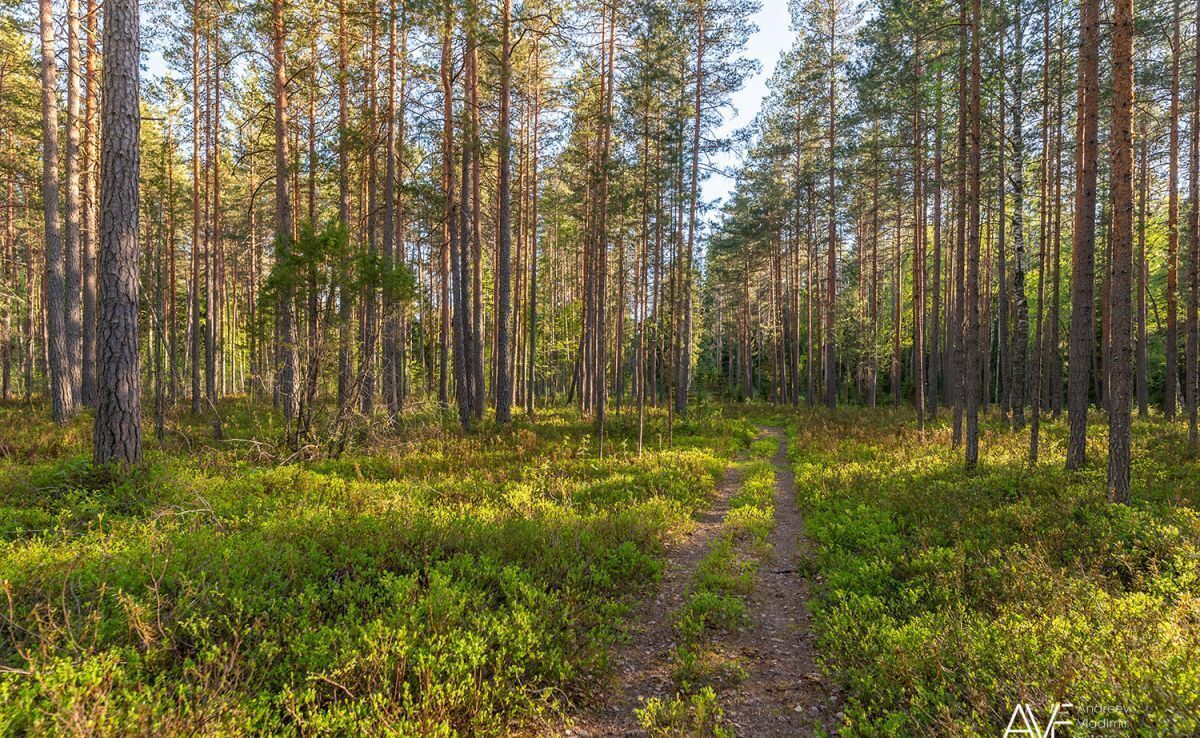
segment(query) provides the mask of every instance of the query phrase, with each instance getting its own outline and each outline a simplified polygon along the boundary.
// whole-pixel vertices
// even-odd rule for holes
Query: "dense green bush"
[[[606,658],[631,597],[647,589],[660,570],[663,545],[705,507],[726,460],[752,440],[748,423],[701,410],[677,428],[674,449],[650,443],[642,456],[618,450],[630,440],[617,423],[604,458],[597,457],[585,423],[565,414],[545,413],[537,426],[465,437],[418,426],[339,458],[276,466],[271,454],[235,441],[221,443],[171,438],[131,477],[93,469],[79,453],[86,438],[47,454],[44,428],[9,437],[8,461],[0,461],[0,576],[0,734],[285,734],[504,735],[555,720],[569,697],[607,667]],[[228,412],[226,426],[230,438],[253,437],[253,413]],[[0,410],[0,427],[16,426],[11,410]],[[657,435],[662,418],[650,418]]]
[[[913,418],[882,413],[843,411],[837,415],[807,414],[795,424],[793,457],[808,533],[816,547],[815,564],[823,579],[814,618],[825,665],[844,685],[847,697],[843,736],[998,736],[1018,703],[1031,704],[1044,721],[1053,702],[1071,702],[1076,735],[1195,736],[1200,732],[1200,469],[1184,453],[1180,429],[1155,420],[1137,425],[1135,436],[1133,503],[1126,507],[1105,502],[1102,461],[1072,475],[1062,471],[1063,426],[1056,422],[1045,428],[1048,451],[1033,469],[1025,462],[1028,434],[1013,434],[998,423],[986,426],[982,466],[967,474],[945,424],[935,424],[923,443],[908,426]],[[1091,459],[1102,459],[1103,428],[1093,426]]]

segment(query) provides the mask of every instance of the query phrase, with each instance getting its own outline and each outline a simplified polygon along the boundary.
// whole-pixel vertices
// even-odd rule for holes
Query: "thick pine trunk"
[[[98,262],[99,282],[98,377],[93,449],[95,463],[138,464],[141,460],[141,412],[138,322],[139,270],[139,154],[140,122],[139,99],[139,13],[137,0],[108,0],[105,5],[104,44],[106,56],[103,71],[100,230]]]

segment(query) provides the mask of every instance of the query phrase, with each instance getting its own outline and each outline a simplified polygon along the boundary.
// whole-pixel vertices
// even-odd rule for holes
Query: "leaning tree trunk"
[[[67,336],[65,281],[65,264],[60,226],[58,156],[58,115],[53,6],[51,0],[40,0],[41,76],[41,95],[43,122],[42,179],[45,244],[45,274],[48,369],[54,421],[65,424],[74,414],[76,398],[70,376]]]
[[[139,271],[138,266],[139,204],[139,13],[137,0],[108,0],[105,10],[104,29],[105,61],[103,71],[100,231],[98,261],[99,283],[98,298],[99,312],[97,401],[94,428],[94,462],[133,464],[141,462],[141,414],[138,321]]]

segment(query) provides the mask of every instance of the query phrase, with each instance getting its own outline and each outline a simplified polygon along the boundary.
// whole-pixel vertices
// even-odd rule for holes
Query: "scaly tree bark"
[[[53,6],[51,0],[39,0],[39,23],[41,47],[42,185],[45,247],[46,331],[50,391],[54,421],[63,424],[70,420],[76,412],[76,396],[72,380],[67,340],[66,289],[66,263],[60,225],[58,151],[58,116]]]
[[[1111,150],[1112,155],[1113,203],[1112,257],[1110,306],[1111,314],[1111,370],[1109,377],[1108,497],[1111,501],[1125,503],[1129,501],[1132,380],[1132,317],[1131,313],[1133,213],[1133,32],[1133,0],[1114,0],[1112,49],[1114,99]]]
[[[103,71],[100,229],[99,252],[99,298],[98,375],[93,454],[95,463],[138,464],[141,460],[141,412],[138,322],[139,274],[138,266],[140,113],[139,108],[139,13],[137,0],[108,0],[105,4],[104,35],[105,61]]]

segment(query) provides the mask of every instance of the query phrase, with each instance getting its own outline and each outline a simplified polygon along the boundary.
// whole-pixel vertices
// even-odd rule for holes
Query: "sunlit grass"
[[[406,418],[397,430],[365,432],[348,452],[284,464],[273,446],[282,433],[262,407],[241,400],[223,404],[225,440],[214,440],[206,418],[174,413],[161,447],[147,427],[147,463],[129,476],[90,466],[86,417],[60,429],[24,407],[0,409],[6,447],[0,465],[0,573],[6,602],[0,602],[0,733],[178,734],[291,733],[507,734],[549,721],[604,670],[625,609],[658,576],[664,544],[689,526],[694,512],[706,507],[724,463],[754,437],[750,422],[699,408],[677,425],[668,448],[663,413],[651,413],[644,455],[636,455],[636,425],[627,415],[613,420],[602,459],[589,421],[565,410],[542,411],[535,425],[521,418],[510,431],[487,426],[466,437],[438,413]]]

